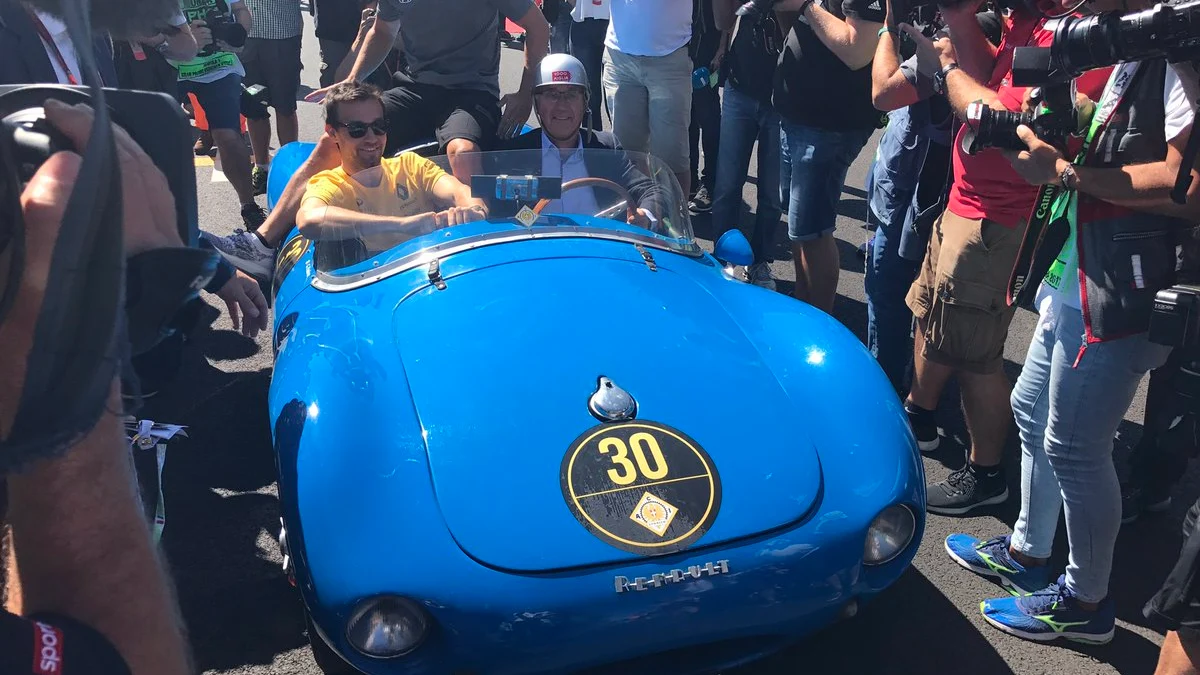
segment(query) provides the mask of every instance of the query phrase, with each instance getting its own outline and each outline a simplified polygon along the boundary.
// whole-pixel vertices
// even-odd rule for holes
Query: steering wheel
[[[628,218],[632,220],[637,216],[636,208],[631,205],[635,202],[626,188],[608,179],[592,177],[585,177],[568,181],[561,186],[561,193],[565,193],[572,189],[584,187],[599,187],[606,188],[616,193],[625,201]],[[551,200],[542,198],[533,209],[534,213],[539,215]]]

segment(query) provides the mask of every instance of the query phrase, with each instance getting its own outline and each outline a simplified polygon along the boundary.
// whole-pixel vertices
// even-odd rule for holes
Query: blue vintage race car
[[[748,244],[735,230],[707,254],[694,238],[677,182],[654,158],[581,150],[589,180],[541,178],[542,153],[485,153],[471,189],[489,204],[490,218],[402,241],[370,236],[313,243],[294,232],[281,249],[274,280],[276,360],[269,402],[278,465],[285,565],[304,599],[315,657],[325,672],[422,674],[711,671],[760,657],[832,622],[853,617],[859,606],[895,582],[910,564],[924,529],[923,468],[900,403],[886,378],[855,336],[834,319],[791,298],[748,284],[735,266],[749,263]],[[283,147],[271,166],[269,200],[274,200],[311,145]]]

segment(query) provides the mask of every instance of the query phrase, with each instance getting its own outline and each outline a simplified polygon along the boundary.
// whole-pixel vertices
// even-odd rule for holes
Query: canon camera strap
[[[1043,277],[1061,284],[1075,245],[1077,193],[1055,184],[1047,184],[1040,187],[1009,282],[1007,300],[1009,306],[1024,304],[1031,299]],[[1138,68],[1138,62],[1117,66],[1093,116],[1082,146],[1072,163],[1078,166],[1083,164],[1100,133],[1107,125],[1127,94]]]

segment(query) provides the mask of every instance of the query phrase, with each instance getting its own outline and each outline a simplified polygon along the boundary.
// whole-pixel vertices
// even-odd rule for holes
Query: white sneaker
[[[255,234],[239,229],[232,235],[223,237],[205,233],[203,235],[225,259],[237,268],[248,274],[258,277],[269,277],[272,273],[275,257],[275,250],[264,245]]]
[[[765,262],[760,262],[750,266],[748,273],[750,280],[753,284],[773,291],[776,290],[776,283],[772,276],[770,269],[769,264]]]

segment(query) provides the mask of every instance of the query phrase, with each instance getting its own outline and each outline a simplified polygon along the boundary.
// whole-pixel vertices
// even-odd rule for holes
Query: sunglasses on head
[[[375,136],[381,137],[387,135],[387,124],[385,119],[381,118],[369,123],[366,122],[354,121],[337,124],[346,129],[349,136],[354,139],[361,139],[367,134],[368,130],[372,131]]]

